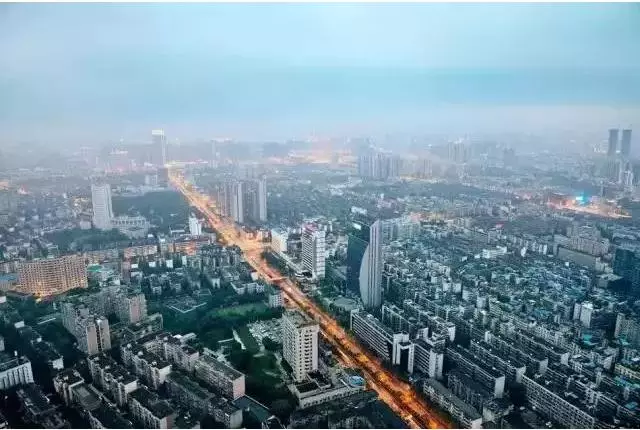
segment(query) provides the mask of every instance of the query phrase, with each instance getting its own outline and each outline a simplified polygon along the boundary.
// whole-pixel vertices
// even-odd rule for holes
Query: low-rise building
[[[129,402],[129,409],[137,425],[143,428],[152,429],[169,429],[174,427],[174,422],[176,415],[175,411],[166,400],[162,400],[155,394],[144,387],[140,387],[130,395]]]
[[[16,393],[21,407],[21,412],[28,423],[32,423],[50,429],[58,429],[63,428],[68,425],[61,415],[50,401],[36,384],[31,383],[24,385],[17,389]]]
[[[66,369],[58,373],[53,380],[54,388],[63,400],[67,406],[71,406],[73,403],[72,389],[77,386],[85,382],[84,379],[76,369],[70,368],[72,369]]]
[[[424,383],[423,390],[428,399],[432,401],[449,413],[455,419],[459,422],[466,428],[481,428],[483,420],[479,412],[456,396],[450,390],[435,379],[429,378]]]
[[[284,301],[281,289],[268,285],[266,288],[267,296],[267,303],[270,308],[278,308],[284,306]]]
[[[338,379],[336,384],[333,384],[317,372],[309,374],[309,380],[295,384],[291,384],[289,388],[296,397],[298,401],[298,405],[301,410],[324,403],[347,397],[361,391],[364,391],[366,386],[364,379],[358,376],[348,374]]]
[[[378,354],[383,360],[389,362],[393,365],[398,365],[412,374],[414,366],[415,346],[410,340],[409,333],[403,332],[395,332],[385,325],[372,315],[355,310],[351,312],[351,328],[359,339]]]
[[[88,420],[92,429],[130,429],[134,428],[130,420],[125,419],[119,411],[106,403],[102,403],[98,408],[93,410],[88,413]]]
[[[117,363],[110,357],[104,354],[100,354],[87,359],[92,379],[94,384],[102,389],[118,406],[123,406],[127,404],[129,395],[138,388],[138,379],[130,373],[123,367]]]
[[[25,356],[11,356],[5,353],[0,353],[0,389],[4,390],[17,385],[29,384],[34,382],[31,363]]]
[[[148,351],[143,346],[128,344],[121,347],[121,355],[124,363],[128,365],[133,369],[135,374],[139,376],[142,380],[154,389],[158,389],[166,380],[167,376],[171,373],[171,364],[156,354]]]
[[[245,375],[233,368],[223,363],[208,355],[204,355],[198,359],[195,365],[195,375],[206,383],[219,390],[220,392],[234,400],[245,395]]]

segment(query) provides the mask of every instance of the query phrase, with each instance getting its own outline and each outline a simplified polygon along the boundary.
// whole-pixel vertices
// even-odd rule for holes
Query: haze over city
[[[144,140],[149,128],[162,126],[181,139],[224,137],[255,140],[288,138],[316,133],[324,135],[401,133],[533,132],[571,129],[593,131],[609,125],[631,126],[640,114],[640,60],[636,50],[640,39],[640,7],[636,4],[475,4],[281,4],[277,5],[221,4],[3,4],[0,8],[0,143],[35,140],[41,143],[90,144],[123,138]]]
[[[0,428],[233,429],[519,429],[640,429],[640,139],[640,6],[630,4],[48,4],[0,4]]]

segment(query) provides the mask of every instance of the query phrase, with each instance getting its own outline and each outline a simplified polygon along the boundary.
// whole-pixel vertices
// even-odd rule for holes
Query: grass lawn
[[[236,332],[242,341],[248,351],[255,354],[261,350],[259,345],[251,333],[246,325],[240,327],[236,328]]]
[[[219,346],[218,343],[222,340],[229,339],[233,337],[232,330],[229,328],[220,328],[207,331],[198,336],[203,345],[213,350],[217,350]]]
[[[235,306],[215,309],[210,312],[210,315],[223,317],[230,316],[242,316],[253,311],[254,312],[264,312],[268,307],[263,303],[259,302],[257,303],[251,303],[243,304]]]

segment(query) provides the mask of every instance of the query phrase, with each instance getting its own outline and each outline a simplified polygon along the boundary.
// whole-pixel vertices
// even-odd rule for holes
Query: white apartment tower
[[[258,180],[258,217],[260,222],[267,222],[267,196],[266,179],[262,178]]]
[[[200,220],[192,213],[189,218],[189,234],[194,236],[198,236],[202,235],[202,225]]]
[[[313,226],[304,226],[302,237],[302,261],[304,269],[311,271],[313,279],[321,279],[325,277],[325,242],[326,232]]]
[[[101,230],[107,230],[111,229],[113,214],[111,192],[111,188],[109,184],[92,184],[91,188],[92,194],[93,220],[94,227]]]
[[[297,310],[288,310],[283,314],[282,321],[282,331],[283,357],[292,368],[294,378],[297,382],[304,380],[307,374],[318,369],[318,341],[319,325],[311,319]]]
[[[235,222],[240,224],[244,223],[244,192],[243,194],[244,185],[241,181],[237,181],[232,184],[231,189],[231,216]]]
[[[108,321],[106,317],[100,317],[93,315],[86,317],[81,317],[76,320],[75,334],[78,341],[79,348],[88,355],[92,355],[109,350],[111,346],[110,330]]]
[[[159,167],[163,167],[166,163],[166,156],[167,144],[165,135],[164,130],[159,129],[157,130],[152,130],[152,164]]]

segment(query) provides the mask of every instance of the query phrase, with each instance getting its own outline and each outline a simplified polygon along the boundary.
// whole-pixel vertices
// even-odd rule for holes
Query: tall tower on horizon
[[[111,189],[110,184],[92,184],[91,188],[92,196],[93,220],[94,227],[101,230],[107,230],[111,229],[113,216]]]
[[[627,157],[631,156],[631,142],[632,130],[630,129],[623,129],[620,144],[621,142],[621,149],[620,151],[622,156]]]
[[[166,161],[167,144],[165,135],[164,130],[159,129],[155,130],[152,130],[152,164],[158,167],[163,167],[166,163],[167,159]]]
[[[258,180],[257,186],[258,196],[258,217],[260,222],[267,222],[267,192],[266,181],[263,177]]]
[[[619,129],[609,129],[609,135],[608,142],[607,155],[610,156],[615,156],[617,151],[619,133]]]

